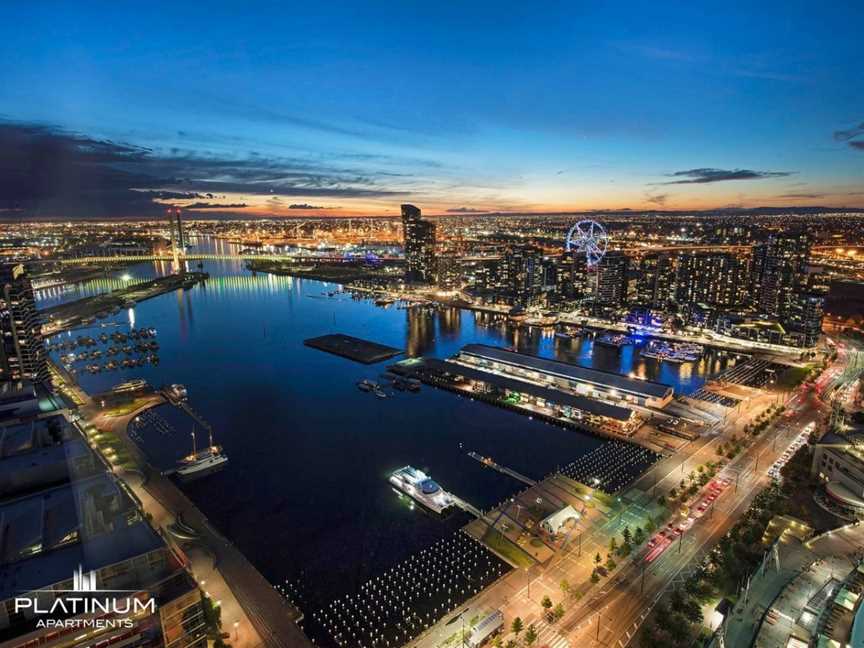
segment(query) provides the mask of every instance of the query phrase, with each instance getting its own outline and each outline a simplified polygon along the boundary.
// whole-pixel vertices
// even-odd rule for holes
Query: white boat
[[[191,433],[193,446],[192,453],[179,461],[176,472],[180,477],[185,479],[202,476],[219,469],[227,463],[228,459],[220,447],[214,444],[211,429],[209,439],[210,443],[208,447],[200,451],[196,450],[196,438],[194,428]]]
[[[440,513],[454,505],[455,501],[452,495],[442,489],[440,485],[429,477],[426,473],[411,466],[406,466],[392,473],[389,478],[390,483],[402,494],[406,495],[433,512]]]

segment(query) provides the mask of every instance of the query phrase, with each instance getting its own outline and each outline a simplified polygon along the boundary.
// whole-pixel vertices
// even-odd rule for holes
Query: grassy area
[[[102,411],[106,416],[113,417],[125,416],[134,412],[144,406],[150,401],[150,397],[140,397],[126,403],[117,404],[106,408]]]
[[[94,430],[86,432],[89,440],[112,465],[133,468],[138,467],[137,462],[128,450],[125,444],[118,436],[111,432],[103,430]]]
[[[786,389],[791,389],[801,384],[816,365],[812,364],[809,364],[803,367],[790,367],[779,376],[777,385]]]
[[[595,505],[603,510],[608,510],[614,508],[618,503],[615,496],[609,495],[598,489],[594,488],[560,474],[557,478],[564,481],[569,487],[567,490],[576,495],[583,496],[590,495],[591,498],[588,503],[589,508],[594,508]]]
[[[511,564],[515,566],[527,568],[534,564],[534,560],[520,548],[510,541],[499,531],[489,527],[481,540],[492,550]]]

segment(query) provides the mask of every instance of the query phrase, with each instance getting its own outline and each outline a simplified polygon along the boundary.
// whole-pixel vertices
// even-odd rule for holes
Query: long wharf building
[[[452,360],[471,366],[555,389],[565,389],[580,395],[612,403],[629,404],[662,409],[673,399],[674,391],[670,385],[634,378],[618,373],[589,368],[527,354],[510,351],[503,348],[478,344],[469,344],[462,348]]]

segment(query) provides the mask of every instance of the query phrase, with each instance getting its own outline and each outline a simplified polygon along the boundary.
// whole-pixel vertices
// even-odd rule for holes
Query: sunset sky
[[[545,2],[356,2],[147,2],[7,2],[0,23],[0,217],[148,217],[163,209],[161,202],[197,207],[201,212],[257,215],[396,214],[400,202],[414,202],[430,214],[494,211],[555,211],[620,208],[682,209],[791,205],[864,206],[864,2],[659,3]]]

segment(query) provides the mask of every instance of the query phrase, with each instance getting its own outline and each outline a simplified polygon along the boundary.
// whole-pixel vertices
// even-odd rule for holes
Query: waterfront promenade
[[[166,539],[171,537],[170,527],[180,520],[185,527],[193,530],[198,538],[182,553],[188,560],[190,570],[204,593],[221,608],[222,630],[234,648],[251,648],[262,646],[277,648],[307,648],[311,644],[296,624],[302,615],[286,601],[231,542],[214,529],[205,516],[170,479],[151,467],[143,453],[126,433],[129,423],[142,412],[165,402],[161,395],[153,394],[135,401],[135,409],[123,411],[121,415],[111,416],[72,380],[68,373],[52,365],[57,388],[77,402],[83,425],[110,432],[120,439],[135,462],[136,468],[115,467],[115,472],[135,495],[154,526],[158,528]]]
[[[197,557],[192,566],[194,576],[215,602],[221,600],[223,630],[230,633],[237,646],[241,638],[246,646],[264,645],[279,648],[305,647],[310,644],[295,623],[301,617],[231,542],[214,529],[205,516],[170,479],[148,465],[144,456],[127,434],[127,427],[132,419],[146,409],[163,403],[161,396],[155,396],[141,408],[122,416],[112,417],[101,413],[92,405],[83,410],[85,419],[98,428],[110,430],[122,439],[144,468],[140,474],[128,473],[121,475],[143,503],[146,512],[153,516],[153,521],[166,533],[170,533],[167,528],[180,517],[185,526],[194,530],[199,535],[190,557]]]

